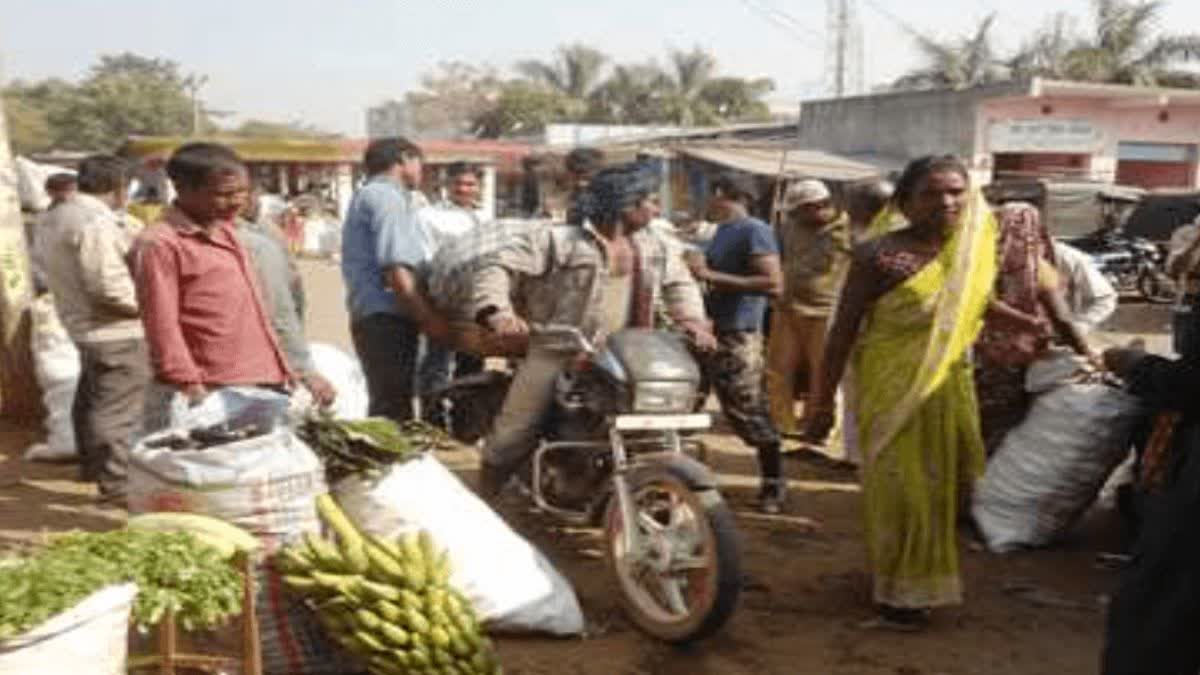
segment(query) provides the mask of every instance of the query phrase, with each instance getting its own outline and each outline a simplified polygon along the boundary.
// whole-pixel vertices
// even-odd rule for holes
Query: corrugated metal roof
[[[821,151],[790,148],[780,148],[713,146],[683,146],[675,149],[681,154],[749,173],[767,176],[778,176],[781,172],[788,177],[807,177],[838,181],[851,181],[871,178],[881,175],[881,170],[872,165]]]

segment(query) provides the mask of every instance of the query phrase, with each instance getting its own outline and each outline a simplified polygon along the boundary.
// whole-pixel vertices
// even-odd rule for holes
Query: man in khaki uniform
[[[851,239],[848,217],[833,206],[830,192],[825,184],[817,180],[801,180],[789,186],[784,198],[785,219],[779,231],[784,277],[784,294],[773,306],[771,333],[768,345],[768,366],[767,381],[773,421],[782,433],[793,434],[799,431],[794,411],[796,377],[801,374],[806,377],[810,394],[816,390],[829,320],[850,261]]]

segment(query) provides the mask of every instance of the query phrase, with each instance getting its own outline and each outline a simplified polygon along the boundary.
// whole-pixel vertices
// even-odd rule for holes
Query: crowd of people
[[[566,323],[596,337],[630,328],[670,328],[685,337],[735,434],[758,454],[761,511],[775,515],[786,508],[785,450],[823,450],[860,465],[878,627],[913,631],[928,622],[930,609],[962,602],[957,546],[961,505],[989,455],[1029,409],[1024,372],[1050,349],[1062,347],[1121,378],[1159,416],[1143,461],[1155,460],[1157,483],[1145,489],[1139,546],[1111,610],[1106,669],[1110,673],[1193,673],[1200,664],[1200,650],[1186,638],[1200,621],[1200,537],[1193,531],[1200,495],[1196,400],[1198,333],[1185,340],[1175,361],[1130,348],[1095,352],[1087,333],[1116,309],[1116,293],[1085,255],[1051,239],[1034,205],[987,203],[962,162],[950,156],[914,160],[893,184],[879,181],[845,186],[840,196],[819,180],[794,181],[781,193],[779,214],[754,217],[762,196],[755,179],[735,173],[716,176],[703,214],[663,221],[657,197],[661,176],[646,162],[603,168],[602,157],[591,151],[571,157],[574,192],[567,222],[533,229],[507,244],[476,272],[470,314],[501,354],[522,355],[508,396],[483,448],[480,493],[495,497],[533,452],[564,356],[530,346],[531,325]],[[246,168],[229,148],[196,142],[176,149],[165,167],[178,197],[139,233],[125,215],[129,170],[121,159],[103,154],[84,159],[72,190],[64,189],[38,228],[34,254],[59,313],[81,354],[83,372],[73,410],[83,480],[95,482],[104,498],[120,499],[131,439],[167,425],[173,401],[199,402],[214,389],[235,385],[306,391],[324,405],[338,394],[312,366],[301,319],[303,294],[284,231],[261,217]],[[454,376],[481,371],[481,355],[456,350],[455,326],[437,310],[424,284],[440,247],[479,228],[479,169],[465,164],[450,167],[447,202],[430,205],[421,193],[422,152],[402,137],[371,142],[362,160],[369,176],[349,204],[342,230],[341,264],[353,343],[367,380],[371,415],[442,422],[434,392]],[[1200,245],[1188,244],[1178,258],[1194,266]]]

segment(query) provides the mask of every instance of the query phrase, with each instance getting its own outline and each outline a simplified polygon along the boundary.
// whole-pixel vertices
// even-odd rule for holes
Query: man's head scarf
[[[657,191],[659,179],[656,171],[650,165],[635,163],[606,169],[596,174],[589,185],[587,204],[589,210],[588,217],[595,222],[611,223],[617,219],[623,209],[635,205],[646,196]]]

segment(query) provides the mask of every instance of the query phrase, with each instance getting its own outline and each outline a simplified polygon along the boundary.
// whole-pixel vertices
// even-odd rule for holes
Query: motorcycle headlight
[[[633,409],[635,413],[691,413],[696,394],[695,384],[690,382],[650,382],[637,384],[634,391]]]

